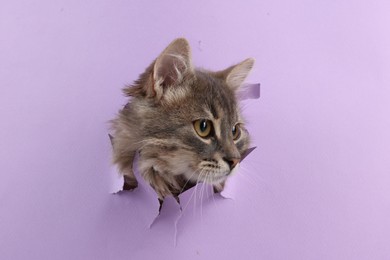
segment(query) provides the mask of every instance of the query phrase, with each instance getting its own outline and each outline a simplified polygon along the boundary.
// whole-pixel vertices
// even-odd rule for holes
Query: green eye
[[[209,136],[211,132],[212,128],[212,124],[211,121],[204,119],[201,119],[194,121],[194,128],[197,133],[200,137],[205,138]]]
[[[233,126],[232,130],[233,140],[235,140],[239,139],[239,138],[241,134],[241,130],[239,124],[235,124],[237,125]]]

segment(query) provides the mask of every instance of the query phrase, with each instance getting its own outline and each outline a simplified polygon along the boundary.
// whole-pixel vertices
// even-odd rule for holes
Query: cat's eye
[[[235,124],[237,125],[233,126],[232,130],[233,140],[235,140],[239,139],[239,138],[241,134],[241,130],[239,124]]]
[[[204,138],[208,137],[211,133],[212,129],[212,122],[209,120],[204,119],[201,119],[194,121],[194,128],[197,133],[200,137]]]

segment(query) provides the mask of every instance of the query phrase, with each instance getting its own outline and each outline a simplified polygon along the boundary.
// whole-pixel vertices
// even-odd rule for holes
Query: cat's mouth
[[[215,167],[211,168],[207,167],[202,168],[198,176],[199,180],[199,181],[211,184],[217,184],[222,182],[226,180],[229,176],[233,175],[237,171],[239,167],[239,162],[236,166],[231,169],[229,169],[225,167]]]
[[[187,173],[187,179],[195,183],[199,183],[199,182],[211,184],[219,184],[223,182],[230,176],[235,173],[236,169],[238,169],[239,163],[231,169],[227,163],[226,165],[222,162],[207,160],[203,160],[198,166],[192,169],[192,171]]]
[[[202,170],[197,177],[198,177],[198,182],[202,182],[210,184],[217,184],[222,182],[226,180],[227,178],[231,173],[232,172],[228,170],[226,171],[219,171],[204,169],[206,170]]]

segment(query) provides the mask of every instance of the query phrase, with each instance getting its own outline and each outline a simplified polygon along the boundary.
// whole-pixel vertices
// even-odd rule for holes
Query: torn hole
[[[137,208],[145,211],[143,214],[147,219],[150,228],[167,219],[175,219],[174,224],[175,229],[174,240],[174,244],[177,245],[177,238],[179,231],[178,227],[180,220],[184,213],[188,209],[186,205],[192,205],[194,212],[198,206],[201,214],[203,209],[202,203],[214,203],[221,199],[234,199],[234,178],[229,177],[223,190],[219,193],[214,193],[211,185],[200,183],[186,183],[181,192],[176,196],[169,196],[165,198],[163,202],[159,200],[153,188],[147,184],[139,174],[137,164],[137,158],[135,158],[133,167],[136,178],[139,182],[135,183],[131,180],[120,174],[116,167],[112,167],[111,172],[111,180],[110,192],[116,194],[120,194],[124,192],[132,192],[131,197],[133,202],[137,204]],[[244,84],[238,94],[238,100],[257,99],[260,97],[260,84]],[[240,161],[241,164],[256,147],[251,147],[245,152]],[[206,191],[208,192],[206,197],[202,196],[199,200],[199,194]],[[113,136],[109,134],[110,143],[113,144]]]

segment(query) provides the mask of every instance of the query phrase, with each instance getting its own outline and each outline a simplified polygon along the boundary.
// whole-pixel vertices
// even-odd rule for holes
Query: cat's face
[[[185,172],[186,178],[195,181],[201,181],[213,184],[223,182],[232,172],[238,166],[242,156],[248,147],[249,143],[249,136],[238,109],[235,94],[222,80],[215,78],[206,72],[197,72],[196,79],[191,86],[192,92],[190,96],[193,101],[187,101],[191,106],[183,106],[192,111],[187,116],[191,118],[191,122],[186,121],[187,125],[187,131],[181,137],[181,142],[190,148],[192,160],[187,161],[190,163],[186,166],[192,170]],[[178,153],[184,152],[179,150]]]
[[[249,136],[238,108],[235,93],[253,65],[253,60],[249,59],[237,65],[220,72],[210,72],[192,69],[188,43],[179,42],[174,46],[169,46],[146,71],[136,85],[124,90],[126,94],[135,97],[131,103],[129,108],[134,124],[140,124],[132,130],[139,133],[140,168],[141,172],[152,168],[163,176],[185,176],[185,180],[199,181],[214,184],[223,182],[237,167],[249,144]]]
[[[141,150],[141,160],[140,164],[142,168],[154,167],[155,171],[169,173],[175,175],[184,174],[187,180],[207,182],[215,184],[224,181],[238,165],[241,158],[249,144],[249,136],[239,112],[234,92],[221,80],[205,72],[197,71],[192,79],[184,82],[173,91],[181,90],[174,100],[167,101],[164,97],[158,105],[140,105],[142,116],[145,120],[143,132],[146,140],[151,139]]]

